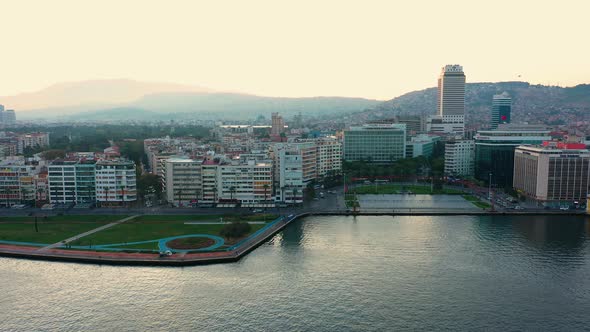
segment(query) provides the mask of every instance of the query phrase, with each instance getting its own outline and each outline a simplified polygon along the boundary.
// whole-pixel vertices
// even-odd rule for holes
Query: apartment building
[[[201,170],[201,160],[178,158],[166,159],[164,164],[162,182],[166,200],[176,206],[189,206],[193,204],[198,203],[202,195]]]
[[[93,203],[96,201],[95,172],[95,167],[96,161],[92,159],[81,159],[77,160],[57,160],[48,165],[48,179],[49,201],[52,203]]]
[[[134,162],[122,159],[117,160],[101,160],[96,163],[95,175],[96,191],[96,201],[102,206],[126,206],[137,200],[136,173],[136,167]]]

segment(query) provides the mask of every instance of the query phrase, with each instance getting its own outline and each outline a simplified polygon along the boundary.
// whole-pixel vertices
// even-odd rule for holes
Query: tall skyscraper
[[[13,110],[5,110],[4,106],[0,104],[0,125],[14,125],[16,122],[16,118],[15,111]]]
[[[463,71],[463,67],[459,65],[447,65],[442,68],[440,76],[438,80],[438,97],[437,101],[438,111],[438,115],[441,119],[443,124],[448,124],[446,131],[449,133],[464,135],[465,107],[465,75]]]
[[[492,108],[491,113],[491,129],[497,129],[499,124],[503,124],[510,123],[511,119],[511,112],[512,100],[506,91],[501,94],[493,96]]]

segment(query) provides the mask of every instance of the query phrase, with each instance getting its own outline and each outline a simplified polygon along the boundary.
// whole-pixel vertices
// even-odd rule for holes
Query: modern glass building
[[[512,100],[506,91],[501,94],[493,96],[492,106],[491,113],[491,129],[497,129],[499,124],[507,124],[511,122],[511,114]]]
[[[488,183],[490,178],[490,172],[492,175],[492,183],[500,187],[512,187],[513,181],[514,159],[515,148],[520,145],[533,145],[540,144],[544,141],[551,140],[550,132],[545,126],[525,125],[508,125],[499,125],[498,130],[492,130],[478,131],[475,137],[475,177],[480,180]]]
[[[390,163],[406,157],[406,125],[397,123],[395,124],[369,124],[359,127],[352,127],[348,130],[344,130],[344,160],[349,161],[362,161],[378,163]]]

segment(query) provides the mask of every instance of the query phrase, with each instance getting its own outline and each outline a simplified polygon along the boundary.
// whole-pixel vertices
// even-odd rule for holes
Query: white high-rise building
[[[272,164],[270,160],[262,161],[258,161],[253,159],[247,160],[235,159],[228,162],[220,164],[217,169],[218,180],[218,198],[220,202],[223,201],[234,203],[240,203],[244,206],[255,203],[271,202],[273,197],[272,178]]]
[[[446,65],[441,71],[438,81],[437,114],[443,124],[449,124],[446,126],[442,126],[446,133],[450,133],[460,135],[464,135],[465,109],[465,75],[463,71],[463,67],[459,65]]]
[[[317,153],[315,143],[311,142],[302,142],[300,143],[278,143],[272,146],[273,163],[274,167],[275,186],[274,190],[276,199],[285,203],[292,204],[302,203],[305,189],[308,183],[316,179]]]
[[[135,162],[124,160],[101,160],[96,163],[95,175],[96,195],[97,202],[102,206],[121,206],[137,200],[136,173]]]
[[[342,168],[342,143],[338,140],[334,138],[321,138],[316,141],[317,161],[317,175],[318,179],[319,179],[325,176],[329,173],[335,174],[340,172]]]
[[[445,147],[445,155],[444,172],[446,176],[474,176],[475,154],[475,141],[471,140],[454,140],[446,142]]]

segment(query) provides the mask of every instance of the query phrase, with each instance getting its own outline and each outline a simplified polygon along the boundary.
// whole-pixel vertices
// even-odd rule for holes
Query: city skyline
[[[569,1],[569,6],[527,1],[516,3],[502,1],[482,11],[478,5],[465,1],[403,5],[377,1],[366,4],[321,3],[303,2],[280,4],[262,1],[235,3],[178,2],[173,6],[140,2],[81,4],[69,0],[35,4],[35,11],[31,11],[29,2],[8,3],[4,5],[3,23],[13,28],[2,35],[6,51],[0,67],[4,79],[0,83],[0,95],[6,96],[43,89],[56,83],[100,79],[128,79],[153,82],[168,82],[266,96],[295,97],[324,96],[360,97],[387,100],[411,91],[432,87],[438,68],[449,63],[460,63],[469,74],[469,82],[525,81],[533,83],[566,86],[587,83],[590,72],[587,62],[588,46],[583,45],[584,17],[590,6],[582,1]],[[487,47],[501,39],[502,48]],[[504,24],[495,24],[497,17],[503,17]],[[456,15],[459,19],[449,20],[447,15]],[[530,8],[535,8],[535,15],[530,15]]]

